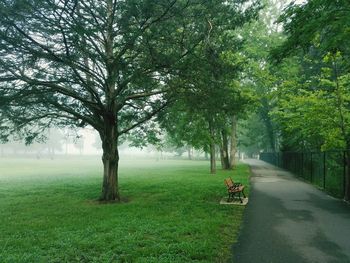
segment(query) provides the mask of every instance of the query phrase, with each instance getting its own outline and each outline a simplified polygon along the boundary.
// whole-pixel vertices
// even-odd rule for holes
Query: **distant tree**
[[[166,129],[168,133],[179,146],[190,145],[196,149],[200,149],[210,154],[211,173],[216,173],[216,145],[220,145],[222,150],[225,148],[226,154],[223,167],[225,170],[230,166],[228,157],[229,153],[228,146],[228,141],[230,132],[234,123],[234,115],[244,111],[247,105],[252,102],[252,98],[250,94],[245,92],[244,88],[240,86],[238,82],[233,79],[235,75],[240,70],[236,68],[241,61],[235,59],[233,54],[229,55],[229,60],[224,52],[221,57],[203,57],[203,62],[199,64],[201,68],[196,70],[196,73],[190,75],[189,79],[183,84],[189,86],[185,91],[183,97],[179,97],[178,100],[161,115],[161,126]]]
[[[102,146],[100,138],[98,134],[96,134],[95,137],[94,141],[92,145],[95,149],[100,151],[102,148]]]
[[[238,129],[238,147],[240,151],[244,153],[251,158],[254,154],[258,154],[262,151],[268,151],[270,142],[266,132],[265,133],[266,128],[260,117],[258,113],[254,111],[249,114],[246,118],[239,120]]]
[[[20,142],[21,141],[16,140],[12,140],[5,143],[3,143],[2,146],[3,151],[9,154],[18,155],[21,153],[23,153],[25,150],[25,145]]]
[[[249,113],[239,120],[239,148],[251,154],[266,151],[270,152],[279,150],[281,140],[279,123],[274,120],[273,113],[276,108],[279,94],[276,89],[285,81],[292,79],[295,75],[299,74],[299,66],[298,62],[291,59],[282,64],[277,66],[271,63],[269,50],[281,44],[284,38],[281,25],[276,22],[287,4],[284,0],[263,0],[264,8],[260,11],[258,20],[248,24],[242,28],[239,32],[243,40],[249,40],[244,42],[244,46],[242,52],[246,60],[245,66],[242,75],[242,80],[256,96],[258,102],[250,109]]]
[[[78,149],[79,150],[79,154],[81,155],[83,154],[84,146],[84,137],[80,135],[80,136],[77,137],[74,142],[74,147]]]
[[[178,141],[183,145],[189,145],[202,150],[210,154],[210,166],[211,173],[216,173],[216,145],[220,145],[223,168],[227,169],[231,167],[230,163],[228,145],[229,134],[236,134],[230,131],[234,126],[235,115],[242,111],[251,101],[251,95],[246,93],[244,89],[237,80],[242,68],[243,61],[240,52],[242,43],[236,30],[241,27],[246,23],[256,18],[260,5],[256,5],[256,8],[246,9],[242,16],[237,16],[235,20],[231,21],[231,26],[218,28],[216,25],[222,23],[225,18],[219,16],[208,21],[210,27],[210,31],[203,45],[196,49],[195,56],[190,58],[183,64],[182,73],[177,80],[182,91],[179,97],[177,96],[176,101],[168,111],[163,119],[163,126],[173,138]],[[231,146],[235,146],[235,135],[231,141]],[[235,152],[235,147],[231,147],[231,152]],[[172,122],[175,118],[178,121]]]
[[[48,149],[48,153],[51,157],[52,159],[55,155],[56,151],[62,151],[63,141],[63,134],[61,130],[57,129],[51,129],[53,128],[49,129],[47,137],[49,138],[45,141],[45,145],[46,145]]]
[[[30,145],[27,145],[16,136],[11,136],[8,142],[1,144],[2,153],[5,154],[5,152],[11,154],[17,155],[22,154],[29,155],[34,154],[38,157],[41,157],[43,155],[47,155],[51,158],[55,157],[54,156],[56,151],[62,151],[62,144],[63,136],[60,130],[56,129],[50,129],[43,133],[40,141],[38,141]]]

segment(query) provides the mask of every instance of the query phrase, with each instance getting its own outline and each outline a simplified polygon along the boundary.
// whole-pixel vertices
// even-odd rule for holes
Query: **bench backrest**
[[[224,179],[224,181],[225,185],[229,188],[234,187],[234,183],[231,177],[229,178]]]

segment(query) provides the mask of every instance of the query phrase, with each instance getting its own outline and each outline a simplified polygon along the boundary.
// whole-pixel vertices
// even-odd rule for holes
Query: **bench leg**
[[[245,199],[246,197],[246,195],[244,193],[244,188],[242,192],[242,193],[244,197]]]
[[[232,196],[230,192],[228,192],[228,197],[227,202],[231,202],[232,198]]]
[[[242,194],[244,199],[245,197],[246,199],[246,196],[244,192],[244,190],[240,192],[230,193],[229,191],[227,201],[228,202],[234,201],[235,197],[235,194],[238,193],[238,197],[241,203],[243,203],[243,201],[241,195]]]
[[[241,203],[243,203],[243,201],[241,197],[241,192],[238,192],[238,196]]]

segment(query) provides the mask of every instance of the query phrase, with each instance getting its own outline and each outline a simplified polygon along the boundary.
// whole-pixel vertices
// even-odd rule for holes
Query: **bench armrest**
[[[237,190],[242,187],[244,186],[241,184],[239,185],[235,185],[228,188],[228,190]]]

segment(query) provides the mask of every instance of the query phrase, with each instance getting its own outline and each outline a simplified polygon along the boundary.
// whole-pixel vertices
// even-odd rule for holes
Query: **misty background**
[[[97,132],[93,128],[69,129],[51,128],[44,136],[42,140],[36,141],[31,144],[26,145],[24,141],[18,138],[14,138],[9,142],[0,144],[0,157],[12,157],[35,158],[39,159],[44,158],[55,159],[55,157],[59,157],[71,155],[76,156],[101,156],[102,154],[101,140]],[[124,141],[119,147],[120,159],[136,157],[159,159],[179,158],[184,159],[205,159],[207,158],[204,152],[187,147],[173,147],[148,145],[144,147],[132,147],[130,141]]]

